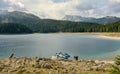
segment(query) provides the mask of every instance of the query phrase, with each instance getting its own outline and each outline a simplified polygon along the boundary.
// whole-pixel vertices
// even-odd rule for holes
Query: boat
[[[55,56],[52,56],[52,59],[66,59],[70,58],[70,55],[68,53],[64,53],[64,55],[61,51],[60,53],[56,53]]]

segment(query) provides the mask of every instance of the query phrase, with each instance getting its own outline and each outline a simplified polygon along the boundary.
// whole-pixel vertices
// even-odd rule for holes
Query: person
[[[74,60],[78,60],[78,56],[74,56]]]
[[[14,57],[14,53],[12,53],[9,57],[9,59]]]

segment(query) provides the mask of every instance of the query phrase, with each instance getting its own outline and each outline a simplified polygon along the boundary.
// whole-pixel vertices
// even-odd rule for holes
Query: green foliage
[[[117,58],[116,56],[115,63],[115,64],[120,66],[120,56],[118,56]]]
[[[65,21],[49,20],[44,20],[38,23],[38,24],[33,26],[29,25],[26,25],[34,31],[37,32],[47,33],[52,32],[120,32],[120,23],[119,22],[111,24],[103,25],[98,24],[94,23],[81,22],[77,22]]]
[[[5,24],[0,24],[0,33],[3,34],[19,34],[28,33],[32,33],[32,30],[31,30],[27,27],[25,25],[14,23],[3,23]]]
[[[112,65],[112,69],[110,70],[109,74],[120,74],[120,56],[116,57],[115,61],[115,65]]]
[[[32,33],[32,31],[35,33],[48,33],[63,32],[120,32],[120,22],[114,23],[113,24],[101,25],[94,23],[77,22],[65,21],[49,20],[48,20],[44,20],[36,24],[25,24],[23,23],[24,25],[14,23],[0,24],[0,33]]]

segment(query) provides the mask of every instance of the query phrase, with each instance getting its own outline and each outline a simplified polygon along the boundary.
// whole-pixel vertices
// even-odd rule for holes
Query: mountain
[[[75,15],[67,15],[62,19],[65,20],[73,21],[82,22],[90,22],[95,23],[104,24],[113,23],[119,21],[120,19],[119,17],[112,16],[108,16],[100,18],[86,17],[79,16]]]
[[[8,13],[8,10],[0,10],[0,14],[4,14]]]
[[[76,21],[86,21],[84,22],[88,21],[92,21],[97,19],[95,18],[89,17],[85,17],[74,15],[66,15],[63,19],[63,20]]]
[[[72,28],[70,29],[77,27],[75,28],[79,27],[81,28],[87,26],[98,25],[100,24],[93,23],[79,22],[65,21],[59,20],[45,19],[41,19],[38,17],[32,14],[27,13],[23,12],[13,11],[15,12],[9,12],[5,14],[0,14],[0,23],[16,23],[24,25],[33,31],[33,32],[38,33],[38,32],[41,33],[57,32],[64,32],[69,31],[68,28]]]
[[[8,12],[5,14],[0,14],[0,22],[3,23],[17,23],[28,24],[32,24],[33,22],[37,22],[41,19],[40,18],[32,14],[27,13],[23,12],[16,11],[12,12]]]
[[[61,20],[45,19],[41,19],[38,17],[32,14],[21,12],[15,11],[13,12],[9,12],[4,14],[0,14],[0,34],[16,34],[31,33],[47,33],[62,32],[119,32],[119,30],[118,30],[120,26],[118,25],[120,25],[117,21],[115,25],[114,23],[103,25],[95,23],[87,22],[77,22],[71,21]],[[107,17],[108,19],[112,17]],[[85,17],[84,19],[86,19]]]
[[[32,14],[23,12],[15,11],[12,12],[8,12],[4,14],[0,14],[0,22],[1,24],[8,23],[16,23],[14,24],[18,23],[18,25],[22,25],[20,24],[24,25],[33,31],[34,30],[35,32],[35,30],[39,31],[35,28],[33,27],[37,27],[38,29],[37,23],[39,23],[41,19],[38,17]]]

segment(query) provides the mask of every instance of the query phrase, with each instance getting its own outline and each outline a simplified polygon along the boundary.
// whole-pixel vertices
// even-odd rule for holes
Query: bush
[[[109,74],[120,74],[120,56],[119,56],[115,58],[115,65],[112,65],[112,69],[110,70]]]

